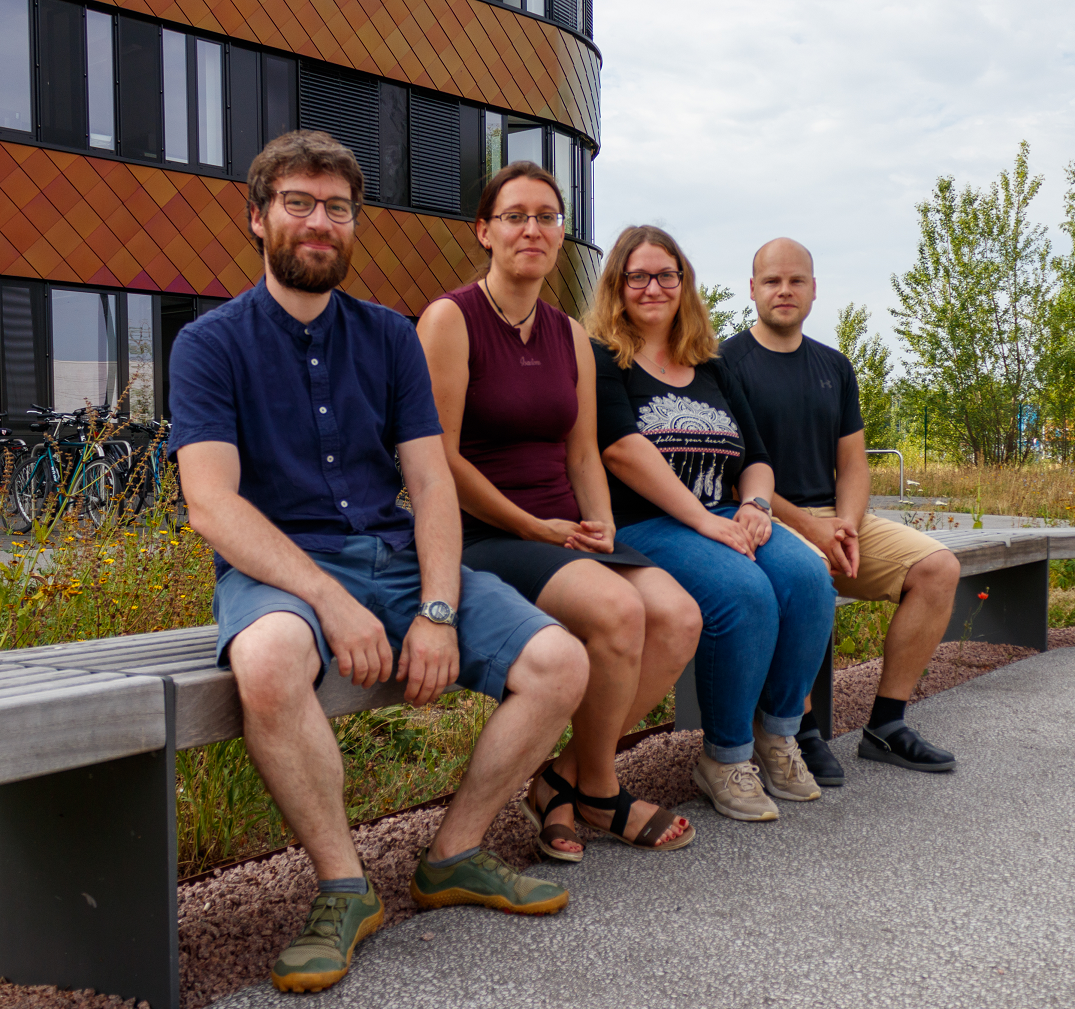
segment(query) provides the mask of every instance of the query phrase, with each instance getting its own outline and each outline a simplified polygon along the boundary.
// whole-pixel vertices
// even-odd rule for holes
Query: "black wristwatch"
[[[752,505],[765,513],[768,517],[772,518],[772,509],[770,503],[765,499],[759,496],[754,497],[742,503]]]
[[[458,628],[459,617],[457,611],[444,601],[435,600],[421,603],[417,611],[417,615],[424,617],[434,623],[448,625],[454,628]]]

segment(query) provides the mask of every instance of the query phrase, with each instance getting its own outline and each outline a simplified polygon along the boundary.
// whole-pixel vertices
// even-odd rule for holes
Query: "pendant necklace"
[[[662,366],[651,358],[644,354],[640,351],[638,351],[637,354],[642,357],[651,362],[654,366],[658,368],[662,374],[666,374],[666,368]]]
[[[537,300],[527,314],[517,323],[511,323],[506,314],[496,301],[492,295],[488,285],[487,278],[483,278],[485,290],[497,311],[504,320],[510,327],[518,329],[533,315],[536,309]]]

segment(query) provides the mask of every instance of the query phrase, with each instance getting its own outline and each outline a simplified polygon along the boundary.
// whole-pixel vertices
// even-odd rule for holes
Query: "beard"
[[[266,222],[264,241],[269,267],[277,281],[284,287],[315,294],[322,294],[341,284],[346,276],[355,239],[352,232],[349,242],[342,241],[335,234],[309,231],[296,235],[276,231]],[[334,249],[330,252],[296,252],[298,245],[311,238],[331,244]]]

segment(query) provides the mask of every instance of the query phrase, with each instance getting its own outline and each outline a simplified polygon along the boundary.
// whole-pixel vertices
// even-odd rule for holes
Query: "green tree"
[[[1068,186],[1064,201],[1065,218],[1060,227],[1072,241],[1072,252],[1052,260],[1057,279],[1057,289],[1049,307],[1047,334],[1040,359],[1038,380],[1042,391],[1041,401],[1043,413],[1041,438],[1047,453],[1065,463],[1075,460],[1075,160],[1065,168]]]
[[[939,178],[930,200],[917,206],[921,233],[916,264],[901,277],[891,277],[900,307],[891,310],[897,321],[896,330],[912,355],[912,379],[929,393],[930,441],[977,463],[1023,462],[1041,425],[1039,363],[1046,340],[1054,280],[1045,228],[1029,221],[1029,206],[1041,187],[1042,177],[1029,175],[1029,144],[1022,142],[1012,172],[1003,171],[989,189],[957,188],[952,176]]]
[[[719,307],[735,297],[730,288],[716,284],[711,287],[701,284],[699,290],[701,297],[708,310],[711,323],[718,342],[753,326],[757,320],[749,306],[737,314],[733,309]]]
[[[839,310],[835,330],[839,350],[848,358],[855,370],[859,388],[861,409],[865,427],[866,448],[892,448],[892,393],[888,382],[893,369],[888,348],[883,344],[879,335],[867,336],[867,326],[870,314],[865,306],[856,307],[853,302]]]

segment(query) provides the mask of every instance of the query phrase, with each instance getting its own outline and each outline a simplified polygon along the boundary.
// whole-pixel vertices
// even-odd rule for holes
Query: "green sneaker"
[[[341,893],[321,893],[316,897],[302,931],[282,953],[272,969],[271,980],[279,991],[318,992],[342,979],[348,970],[353,951],[358,942],[376,931],[384,920],[384,905],[370,883],[367,894]]]
[[[410,893],[420,907],[428,909],[460,904],[476,904],[508,913],[535,914],[549,914],[557,912],[567,905],[570,897],[568,891],[552,883],[520,874],[491,851],[480,851],[468,859],[446,868],[433,868],[427,862],[427,849],[423,849],[416,871],[410,882]]]

